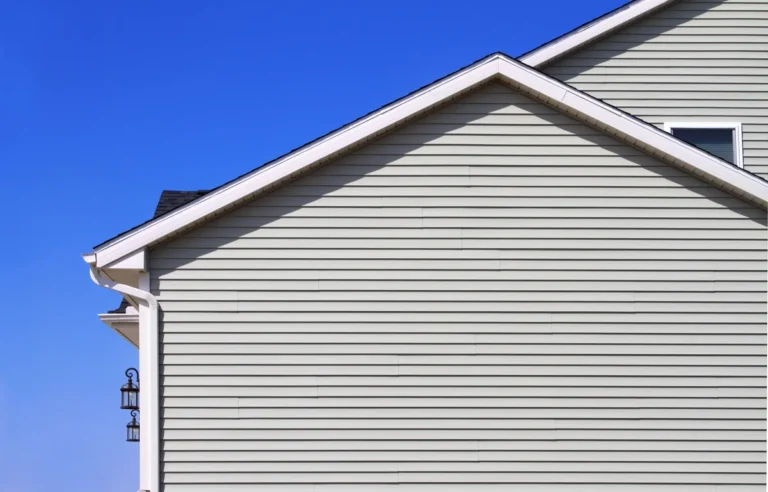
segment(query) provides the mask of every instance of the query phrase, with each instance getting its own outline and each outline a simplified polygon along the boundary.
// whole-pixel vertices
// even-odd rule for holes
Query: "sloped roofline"
[[[522,92],[579,119],[583,120],[652,154],[765,208],[768,198],[768,182],[684,142],[661,130],[506,55],[495,53],[368,115],[224,185],[179,208],[128,231],[96,247],[93,254],[88,256],[90,262],[102,267],[206,221],[263,192],[308,170],[319,162],[323,162],[428,110],[491,80],[506,82]]]
[[[539,68],[598,39],[618,30],[630,23],[635,21],[676,1],[677,0],[633,0],[573,30],[550,41],[519,57],[520,61],[532,67]]]

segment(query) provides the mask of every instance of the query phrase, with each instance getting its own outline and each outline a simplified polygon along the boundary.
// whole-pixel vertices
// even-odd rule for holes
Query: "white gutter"
[[[141,421],[140,426],[140,492],[159,492],[159,395],[157,354],[159,323],[159,305],[157,299],[149,291],[118,283],[108,278],[94,264],[89,264],[91,279],[98,285],[131,297],[139,302],[139,327],[143,348],[140,352],[139,368],[142,384],[140,395]],[[146,274],[142,280],[147,280]]]

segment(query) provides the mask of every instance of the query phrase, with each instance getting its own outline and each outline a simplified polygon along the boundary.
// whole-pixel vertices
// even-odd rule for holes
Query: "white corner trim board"
[[[159,477],[159,380],[158,341],[159,307],[157,299],[149,291],[149,275],[145,273],[140,276],[140,285],[144,290],[116,282],[105,277],[99,269],[92,264],[89,264],[92,281],[100,286],[134,298],[140,303],[139,322],[140,338],[145,346],[139,353],[139,369],[142,382],[142,389],[140,393],[141,422],[140,431],[140,490],[158,491],[160,482]]]
[[[636,0],[577,29],[539,47],[519,58],[520,61],[532,67],[540,67],[568,53],[578,49],[593,41],[610,33],[642,17],[675,1],[676,0]]]
[[[170,213],[148,222],[95,248],[95,266],[101,268],[204,220],[226,209],[233,204],[253,196],[275,184],[359,142],[376,135],[421,112],[492,79],[501,79],[559,109],[599,123],[613,133],[622,134],[651,153],[667,156],[683,167],[706,177],[732,191],[764,206],[768,200],[768,182],[677,139],[669,134],[503,54],[494,54],[403,99],[381,109],[362,119],[340,129],[319,140],[288,154],[269,165],[255,170]]]
[[[705,122],[699,121],[695,122],[687,121],[685,122],[668,122],[664,123],[664,130],[672,135],[674,129],[729,129],[733,130],[734,162],[738,167],[743,168],[743,135],[742,124],[739,122]]]

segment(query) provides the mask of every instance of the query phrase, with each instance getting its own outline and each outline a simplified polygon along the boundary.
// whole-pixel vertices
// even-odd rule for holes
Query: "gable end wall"
[[[151,286],[162,307],[162,447],[164,492],[269,490],[312,492],[559,491],[713,492],[762,492],[765,480],[766,252],[765,212],[496,83],[479,90],[368,145],[150,252]]]

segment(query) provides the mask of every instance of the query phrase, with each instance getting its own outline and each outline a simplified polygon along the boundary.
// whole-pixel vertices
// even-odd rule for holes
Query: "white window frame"
[[[742,124],[739,122],[666,122],[664,125],[664,130],[672,135],[672,129],[729,129],[733,130],[734,138],[734,164],[740,168],[743,168],[743,135]]]

